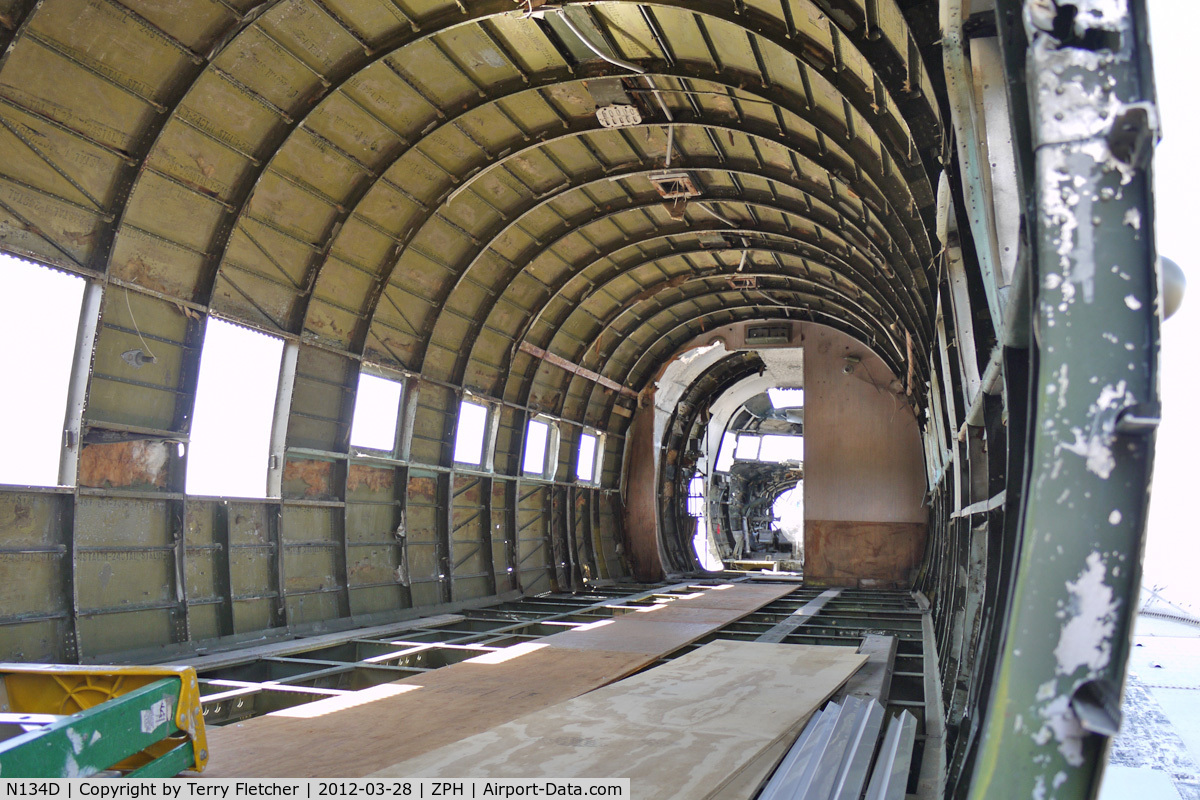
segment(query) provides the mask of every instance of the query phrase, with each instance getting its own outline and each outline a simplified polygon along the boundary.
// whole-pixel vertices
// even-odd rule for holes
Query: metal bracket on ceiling
[[[673,121],[673,116],[653,78],[645,75],[646,70],[641,66],[604,52],[582,29],[567,13],[567,8],[558,8],[559,17],[585,47],[593,52],[596,56],[609,63],[623,68],[642,76],[648,85],[669,123]]]
[[[648,174],[647,177],[663,199],[669,200],[699,197],[701,194],[693,178],[689,173],[682,171],[662,171]]]

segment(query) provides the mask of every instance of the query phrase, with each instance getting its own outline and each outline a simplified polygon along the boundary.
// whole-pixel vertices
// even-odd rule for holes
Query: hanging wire
[[[143,336],[137,323],[130,304],[128,288],[123,287],[127,309],[130,319],[147,356],[146,361],[154,364],[157,360],[152,352]]]

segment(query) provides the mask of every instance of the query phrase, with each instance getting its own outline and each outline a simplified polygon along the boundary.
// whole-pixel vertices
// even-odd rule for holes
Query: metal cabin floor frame
[[[193,662],[200,678],[203,711],[207,725],[222,725],[434,670],[491,651],[616,616],[684,594],[695,584],[625,584],[595,587],[582,594],[545,594],[400,624],[385,633],[346,632],[335,637],[323,636],[203,657]],[[926,707],[927,698],[937,699],[936,663],[926,663],[924,629],[928,615],[909,592],[846,590],[825,602],[815,613],[781,639],[782,643],[859,647],[870,634],[894,636],[898,644],[886,704],[889,717],[908,709],[919,722],[913,765],[922,765],[927,719],[936,719],[937,709]],[[656,664],[676,658],[713,640],[753,641],[821,595],[824,589],[799,585],[792,593],[660,659]],[[911,770],[909,790],[915,792],[922,769]]]

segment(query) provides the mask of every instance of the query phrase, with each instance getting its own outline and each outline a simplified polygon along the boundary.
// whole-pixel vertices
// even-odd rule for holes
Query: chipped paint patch
[[[1075,441],[1071,443],[1064,443],[1060,445],[1062,449],[1080,456],[1086,459],[1086,468],[1091,472],[1104,479],[1108,478],[1115,467],[1115,460],[1112,455],[1110,443],[1112,437],[1101,434],[1085,437],[1080,429],[1076,428],[1072,431]]]
[[[1102,422],[1108,418],[1115,418],[1115,415],[1105,415],[1106,411],[1116,411],[1135,402],[1133,395],[1128,391],[1126,382],[1122,380],[1115,385],[1109,384],[1102,388],[1096,402],[1089,408],[1089,415],[1094,421],[1091,431],[1086,436],[1080,428],[1071,429],[1075,442],[1058,444],[1058,448],[1073,453],[1086,459],[1086,469],[1107,481],[1115,468],[1116,462],[1111,449],[1115,436],[1111,426]]]
[[[1108,518],[1109,524],[1115,526],[1120,523],[1122,519],[1122,513],[1118,510],[1114,509],[1110,514]]]
[[[1058,743],[1057,749],[1070,766],[1079,767],[1084,764],[1083,751],[1083,741],[1087,734],[1080,724],[1077,717],[1070,707],[1069,696],[1063,695],[1043,707],[1040,713],[1046,722],[1033,739],[1040,745],[1047,744],[1052,736]],[[1039,785],[1044,779],[1039,775]]]
[[[1143,307],[1141,301],[1131,294],[1124,297],[1125,305],[1132,310],[1139,310]]]
[[[1067,405],[1067,394],[1069,387],[1068,368],[1068,364],[1063,363],[1057,373],[1056,378],[1056,382],[1058,395],[1057,400],[1057,407],[1059,411],[1065,410]]]
[[[1115,614],[1120,602],[1114,599],[1112,588],[1105,583],[1106,567],[1100,553],[1094,552],[1088,556],[1085,567],[1075,581],[1067,582],[1066,587],[1071,599],[1068,606],[1058,613],[1067,620],[1060,633],[1059,641],[1054,651],[1058,675],[1070,675],[1082,667],[1092,672],[1104,669],[1111,659],[1111,641],[1115,628]]]

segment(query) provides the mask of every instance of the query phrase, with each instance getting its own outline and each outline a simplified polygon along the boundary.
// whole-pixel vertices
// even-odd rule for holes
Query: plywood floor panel
[[[850,648],[716,641],[664,665],[380,771],[372,777],[453,778],[631,778],[634,796],[650,800],[707,797],[762,766],[762,757],[806,720],[866,659]]]
[[[695,623],[710,625],[716,624],[722,626],[741,617],[738,613],[729,609],[686,606],[676,602],[647,607],[643,610],[628,613],[618,618],[641,622],[647,621],[656,622]]]
[[[203,777],[360,777],[407,758],[411,758],[611,683],[790,592],[794,586],[732,586],[720,589],[723,615],[704,612],[707,606],[679,605],[676,619],[683,620],[691,607],[706,621],[653,622],[626,614],[596,625],[546,637],[372,689],[323,700],[208,731],[211,759]],[[670,605],[702,602],[705,592],[698,597],[674,601]]]
[[[752,800],[769,779],[778,765],[791,748],[803,726],[802,724],[777,741],[761,753],[752,761],[746,765],[718,790],[707,796],[707,800]]]
[[[735,609],[744,607],[747,602],[753,600],[760,600],[758,608],[788,594],[796,589],[795,585],[773,584],[729,584],[722,586],[718,586],[703,592],[696,596],[674,601],[688,607]]]
[[[641,615],[627,615],[611,621],[607,620],[548,637],[540,641],[553,648],[578,650],[640,653],[648,655],[664,653],[664,646],[671,645],[670,650],[689,644],[727,623],[714,623],[659,622],[646,619]]]

